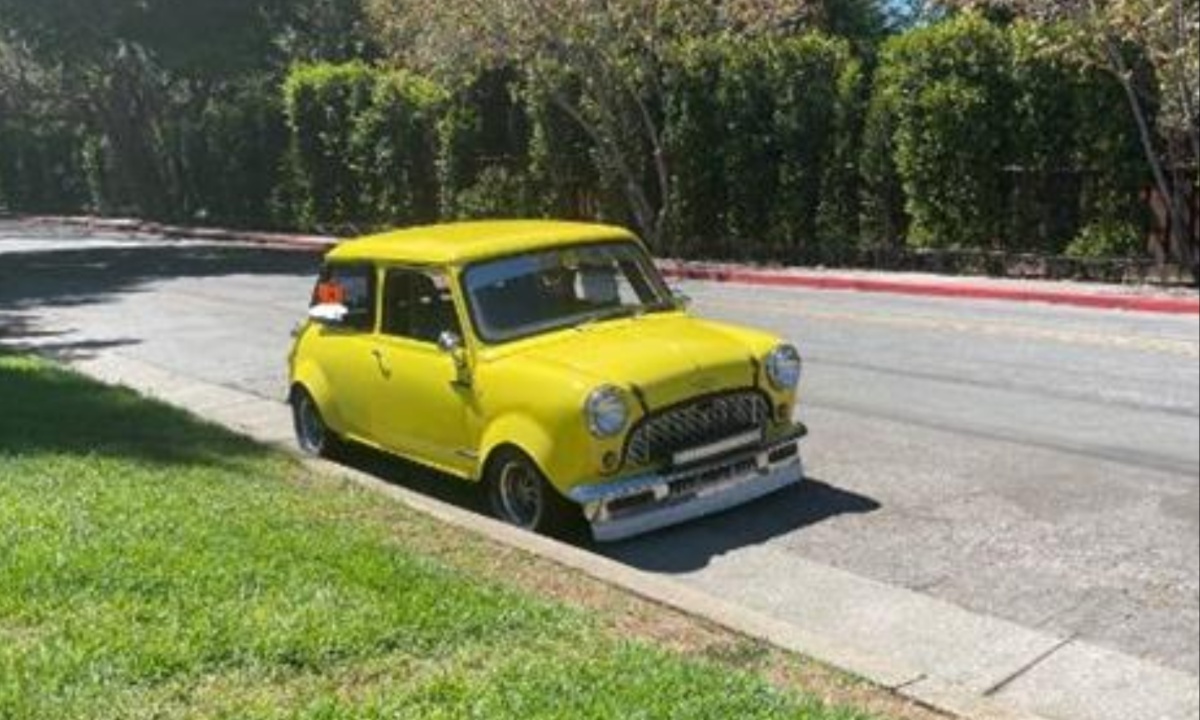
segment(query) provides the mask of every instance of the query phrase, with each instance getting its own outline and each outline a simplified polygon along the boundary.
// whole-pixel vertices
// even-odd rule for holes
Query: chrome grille
[[[636,465],[647,465],[667,460],[676,452],[717,442],[737,434],[764,427],[770,415],[770,405],[760,391],[748,390],[704,397],[655,412],[640,421],[630,434],[626,450],[626,462]]]

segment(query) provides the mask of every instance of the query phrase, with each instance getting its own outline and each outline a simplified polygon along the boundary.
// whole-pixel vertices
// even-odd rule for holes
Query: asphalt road
[[[1196,319],[1006,303],[756,288],[687,283],[697,314],[734,320],[778,331],[798,343],[807,359],[801,415],[812,431],[805,448],[811,483],[736,511],[596,551],[786,619],[794,612],[788,589],[804,579],[794,568],[813,561],[940,598],[970,610],[1070,638],[1079,638],[1196,675],[1200,670],[1200,325]],[[282,397],[289,331],[304,311],[317,261],[313,255],[163,241],[0,223],[0,343],[79,357],[116,353],[194,377],[272,398]]]

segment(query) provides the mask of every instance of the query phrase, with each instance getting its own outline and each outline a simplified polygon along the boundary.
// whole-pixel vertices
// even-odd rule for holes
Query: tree
[[[837,29],[866,36],[882,31],[882,16],[874,0],[729,0],[701,3],[690,0],[543,0],[367,0],[367,12],[383,47],[405,65],[438,74],[449,87],[461,83],[484,67],[512,66],[521,70],[531,91],[571,119],[589,140],[602,177],[622,194],[631,219],[651,244],[660,245],[670,219],[673,176],[664,136],[664,67],[684,40],[717,35],[736,37],[793,34],[803,28]]]
[[[670,177],[662,139],[660,115],[659,66],[674,34],[695,23],[693,4],[682,0],[619,0],[604,4],[586,0],[450,0],[426,4],[409,0],[368,0],[368,12],[385,44],[403,63],[440,74],[452,87],[486,67],[510,66],[522,69],[526,82],[580,127],[593,146],[599,165],[621,190],[634,223],[650,242],[658,244],[666,219]],[[641,158],[652,157],[652,172],[645,173]]]
[[[156,217],[175,217],[208,209],[190,173],[191,145],[209,143],[203,123],[216,115],[214,106],[242,103],[263,106],[248,88],[278,84],[262,80],[278,73],[296,56],[309,59],[366,52],[351,32],[361,20],[359,0],[108,0],[0,0],[0,35],[9,48],[18,48],[40,68],[52,68],[61,79],[63,106],[43,115],[73,122],[92,137],[97,175],[106,177],[106,193],[129,200],[128,209]]]
[[[1169,248],[1158,249],[1161,260],[1166,250],[1200,281],[1200,261],[1194,237],[1189,237],[1188,192],[1200,191],[1200,4],[1197,0],[947,0],[948,5],[998,7],[1033,20],[1062,22],[1074,32],[1059,34],[1063,41],[1046,46],[1046,52],[1071,54],[1113,74],[1120,83],[1138,129],[1140,141],[1158,192],[1168,201]],[[1150,72],[1145,72],[1142,63],[1148,64]]]

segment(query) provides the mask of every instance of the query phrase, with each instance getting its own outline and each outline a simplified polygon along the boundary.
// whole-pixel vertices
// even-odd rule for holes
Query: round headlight
[[[802,361],[798,351],[793,345],[780,345],[767,356],[766,365],[769,380],[778,390],[792,390],[797,387],[802,373]]]
[[[629,411],[624,394],[619,388],[612,386],[604,386],[591,393],[585,404],[585,413],[589,429],[594,436],[602,438],[610,438],[616,436],[624,429],[629,418]]]

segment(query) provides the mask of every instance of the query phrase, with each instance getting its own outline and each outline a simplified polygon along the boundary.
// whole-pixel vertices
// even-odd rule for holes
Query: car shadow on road
[[[743,548],[762,544],[781,536],[841,516],[873,513],[882,507],[877,501],[809,477],[804,484],[786,489],[754,502],[719,514],[616,543],[595,543],[582,520],[561,530],[556,539],[649,572],[676,574],[703,569],[715,557]],[[488,514],[486,498],[480,487],[357,444],[340,449],[335,461],[396,485],[480,514]]]
[[[754,502],[720,514],[617,543],[592,545],[591,549],[600,554],[646,571],[671,574],[686,573],[706,568],[713,558],[743,548],[762,544],[781,536],[841,516],[873,513],[883,507],[875,500],[810,477],[801,485],[791,487]]]

